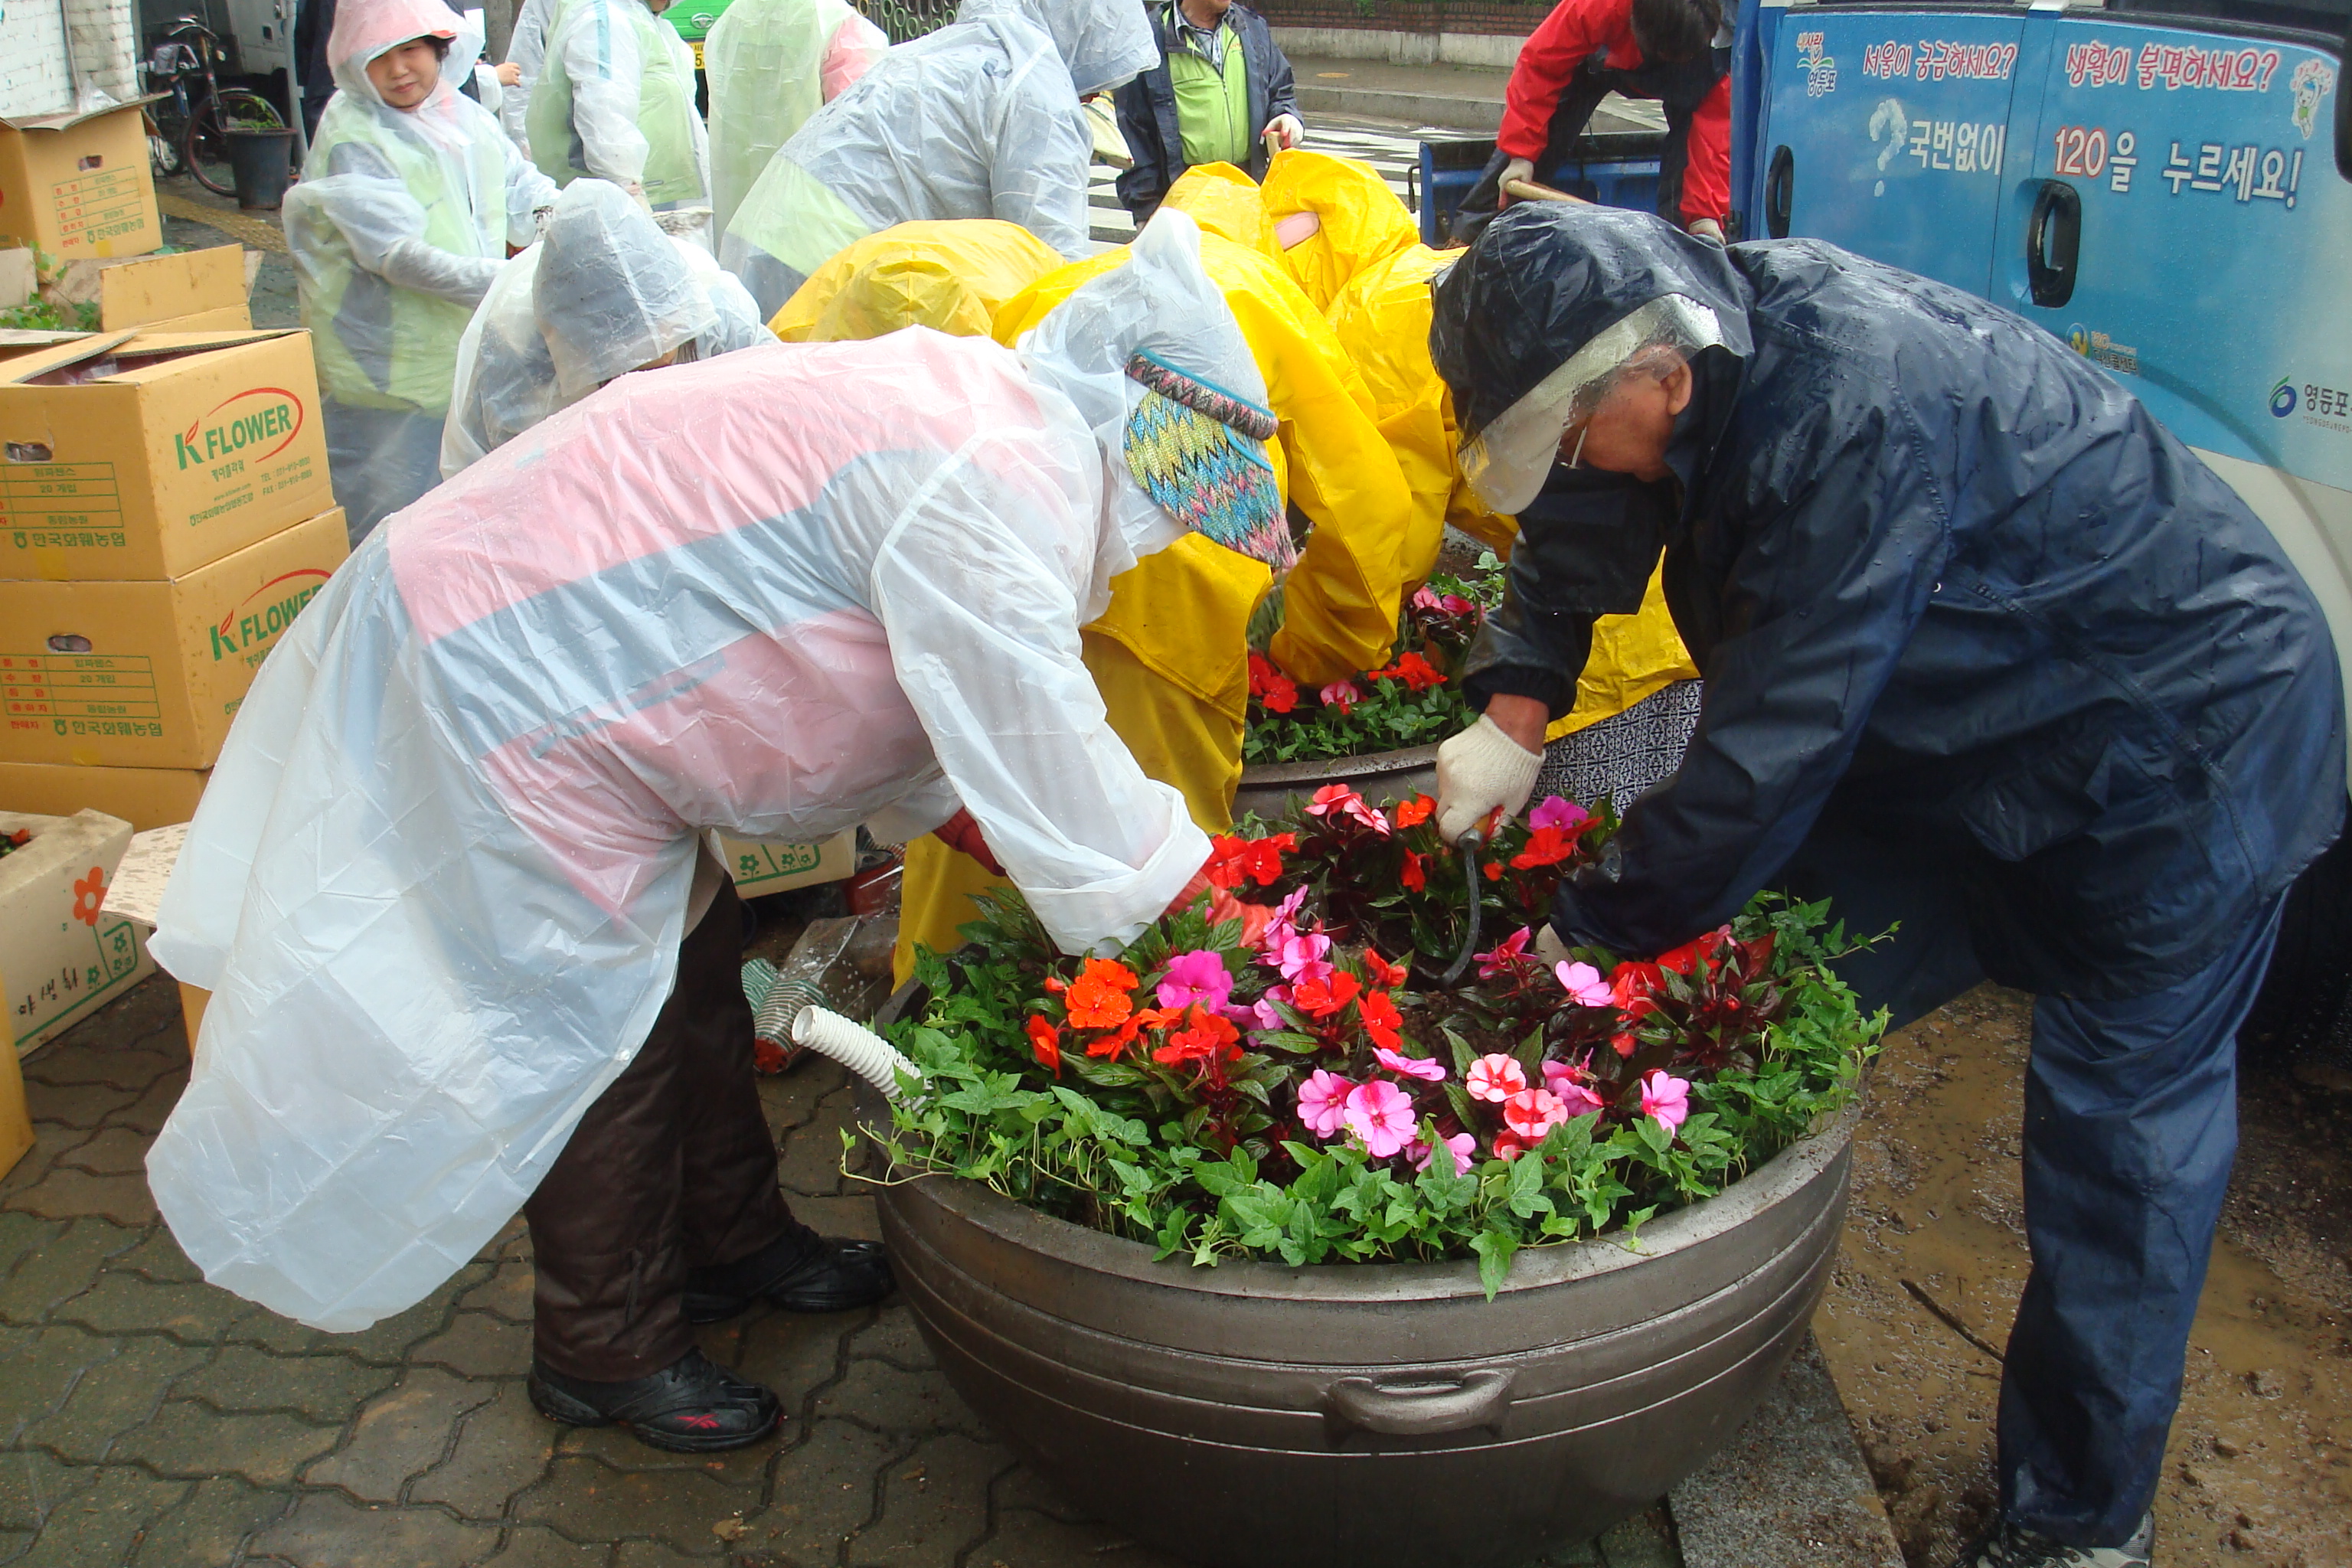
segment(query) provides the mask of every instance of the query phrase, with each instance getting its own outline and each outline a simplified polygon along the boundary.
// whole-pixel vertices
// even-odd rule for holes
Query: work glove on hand
[[[1571,960],[1569,949],[1548,920],[1538,923],[1532,946],[1542,967],[1548,971]]]
[[[964,853],[979,862],[992,876],[1004,877],[1004,869],[989,847],[975,821],[965,808],[960,807],[955,814],[933,831],[934,836],[950,847]]]
[[[1275,117],[1266,123],[1265,132],[1275,134],[1279,147],[1284,150],[1295,149],[1303,142],[1304,130],[1302,122],[1293,115],[1282,114]]]
[[[1542,763],[1541,751],[1530,752],[1507,735],[1491,718],[1482,715],[1475,724],[1440,745],[1437,761],[1439,793],[1437,824],[1441,837],[1448,844],[1457,843],[1461,836],[1499,811],[1505,816],[1515,816],[1526,807]]]
[[[1506,163],[1498,177],[1498,208],[1509,205],[1514,198],[1509,195],[1508,186],[1512,181],[1533,181],[1534,172],[1532,161],[1525,158],[1513,158]]]
[[[1699,218],[1692,221],[1686,227],[1686,232],[1694,237],[1708,241],[1719,247],[1726,245],[1726,237],[1720,225],[1711,218]]]

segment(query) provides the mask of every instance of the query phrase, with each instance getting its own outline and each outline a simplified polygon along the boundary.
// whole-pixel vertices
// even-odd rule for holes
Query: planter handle
[[[1454,1378],[1381,1381],[1361,1376],[1339,1379],[1328,1387],[1323,1406],[1327,1421],[1340,1433],[1353,1429],[1391,1436],[1432,1436],[1481,1427],[1497,1431],[1511,1405],[1508,1393],[1515,1373],[1504,1370],[1479,1370]]]

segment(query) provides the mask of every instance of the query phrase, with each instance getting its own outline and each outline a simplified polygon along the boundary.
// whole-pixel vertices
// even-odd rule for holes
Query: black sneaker
[[[2004,1519],[1992,1532],[1963,1551],[1954,1568],[2151,1568],[2153,1525],[2151,1513],[2144,1517],[2129,1540],[2118,1547],[2073,1547]]]
[[[687,1320],[697,1324],[718,1321],[739,1314],[761,1297],[787,1312],[824,1313],[851,1310],[880,1300],[890,1293],[894,1283],[887,1256],[880,1243],[820,1237],[808,1227],[795,1224],[783,1236],[751,1256],[732,1264],[691,1270],[683,1301]]]
[[[575,1426],[625,1426],[636,1439],[657,1449],[690,1453],[714,1452],[749,1446],[772,1435],[782,1418],[780,1402],[767,1387],[742,1380],[694,1350],[663,1370],[641,1378],[616,1382],[594,1382],[567,1377],[533,1362],[527,1384],[533,1406],[551,1420]]]

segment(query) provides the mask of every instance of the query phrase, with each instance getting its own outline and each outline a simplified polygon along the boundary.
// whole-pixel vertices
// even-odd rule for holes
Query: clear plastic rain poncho
[[[508,61],[519,68],[519,83],[503,89],[499,115],[507,134],[527,159],[530,155],[527,121],[530,96],[545,62],[547,22],[555,0],[525,0],[516,13],[508,47]]]
[[[513,244],[528,243],[536,232],[535,212],[556,200],[555,186],[517,154],[491,114],[458,92],[446,75],[415,110],[386,105],[367,75],[368,63],[402,43],[425,37],[457,38],[462,24],[439,0],[343,0],[328,45],[339,89],[323,114],[300,181],[286,195],[284,222],[304,323],[312,331],[336,500],[347,508],[352,542],[438,481],[441,426],[449,403],[459,338]]]
[[[714,232],[720,234],[776,151],[818,110],[862,77],[888,47],[887,36],[844,0],[732,0],[704,40],[703,59],[708,86]]]
[[[1075,296],[1018,351],[914,328],[867,342],[763,347],[614,383],[504,446],[394,521],[341,569],[272,652],[242,706],[163,900],[152,952],[175,976],[212,991],[188,1086],[148,1157],[152,1188],[178,1243],[212,1281],[318,1328],[352,1331],[418,1301],[478,1250],[531,1193],[584,1110],[633,1058],[671,986],[700,832],[809,842],[869,820],[893,838],[921,833],[965,805],[1057,942],[1073,952],[1137,936],[1196,872],[1211,847],[1173,788],[1148,780],[1109,725],[1081,655],[1079,627],[1102,611],[1110,579],[1176,531],[1127,474],[1122,432],[1142,390],[1120,370],[1140,350],[1255,401],[1265,395],[1237,329],[1200,268],[1191,223],[1173,214],[1150,226],[1131,264]]]
[[[1120,84],[1158,61],[1150,24],[1138,0],[964,0],[954,25],[889,51],[858,83],[818,111],[777,153],[738,209],[720,240],[719,260],[746,283],[765,316],[772,314],[824,260],[868,233],[908,220],[992,217],[1020,224],[1071,260],[1091,253],[1087,192],[1093,138],[1078,99]]]
[[[443,437],[441,465],[446,479],[559,410],[589,395],[609,381],[672,356],[686,363],[776,340],[756,317],[749,295],[701,247],[667,236],[632,197],[604,181],[580,181],[564,190],[541,242],[508,262],[470,322],[459,347],[456,389]]]
[[[525,117],[531,155],[540,168],[562,184],[585,174],[640,192],[656,211],[709,205],[709,150],[705,126],[696,108],[692,50],[671,26],[640,0],[549,0],[544,59],[530,89]]]

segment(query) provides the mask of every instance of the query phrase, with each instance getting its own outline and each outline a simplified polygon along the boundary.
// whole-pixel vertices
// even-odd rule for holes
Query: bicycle
[[[242,88],[221,88],[215,65],[226,58],[217,34],[192,16],[176,18],[140,68],[147,92],[167,95],[144,109],[152,165],[159,178],[190,173],[204,188],[218,195],[235,194],[234,179],[228,174],[228,130],[234,127],[285,128],[276,106],[257,93]]]

